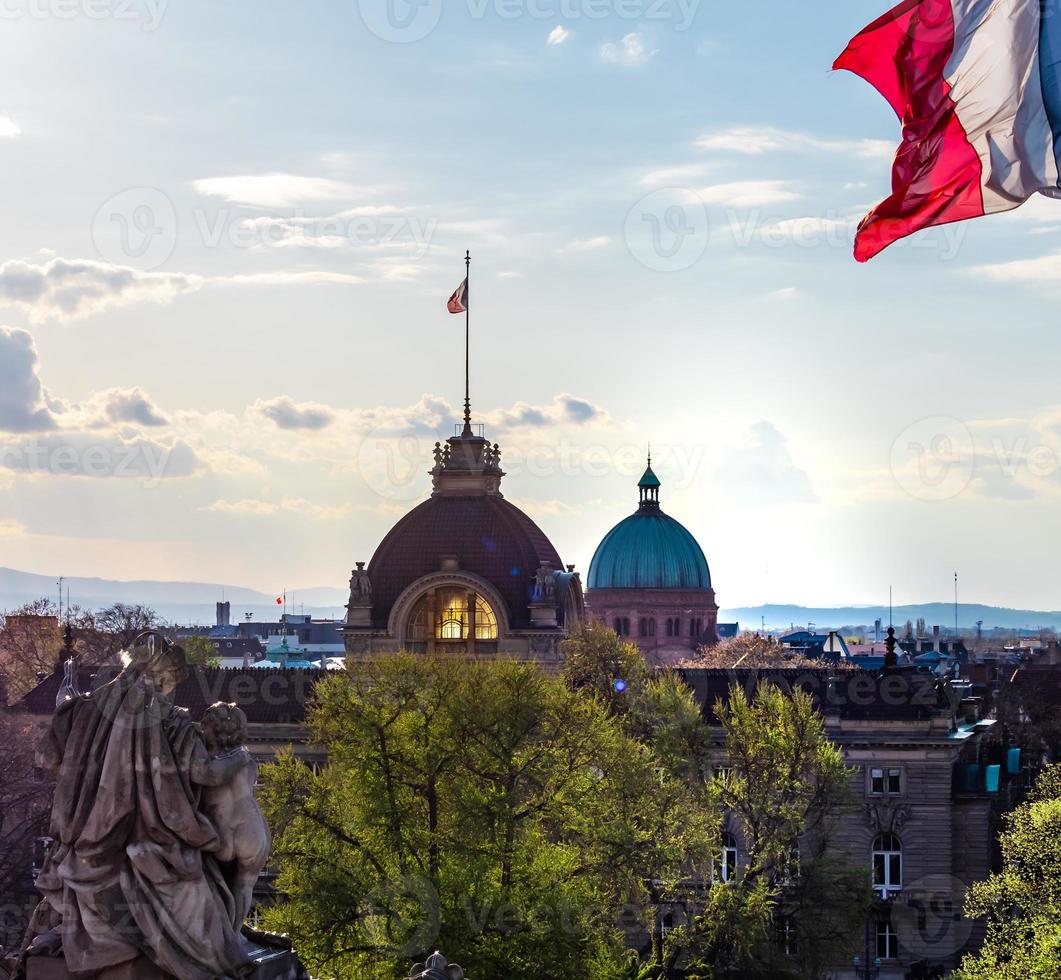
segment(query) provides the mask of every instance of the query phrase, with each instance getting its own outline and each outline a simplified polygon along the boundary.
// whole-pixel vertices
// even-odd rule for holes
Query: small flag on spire
[[[457,289],[450,298],[448,302],[448,311],[452,314],[458,314],[468,312],[469,306],[468,278],[466,278]]]

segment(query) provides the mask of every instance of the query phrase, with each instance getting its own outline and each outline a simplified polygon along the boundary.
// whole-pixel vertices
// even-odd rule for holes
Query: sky
[[[688,525],[706,550],[720,605],[880,603],[949,599],[957,569],[964,601],[1057,609],[1055,558],[1061,527],[1061,330],[1061,203],[1039,198],[1012,213],[925,232],[860,267],[850,255],[855,224],[887,192],[899,124],[883,100],[857,77],[829,70],[850,37],[885,9],[875,1],[727,4],[699,0],[373,0],[231,3],[195,0],[4,0],[0,5],[0,508],[0,565],[49,574],[221,582],[272,591],[345,584],[355,561],[367,561],[389,527],[428,492],[431,445],[452,434],[463,396],[463,319],[444,310],[472,251],[472,398],[475,417],[504,450],[506,496],[528,512],[583,574],[604,533],[632,510],[650,441],[666,511]]]

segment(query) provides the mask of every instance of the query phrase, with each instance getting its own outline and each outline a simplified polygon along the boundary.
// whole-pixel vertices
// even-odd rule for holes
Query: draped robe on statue
[[[76,697],[58,706],[41,760],[58,771],[51,830],[55,842],[37,885],[61,916],[63,949],[69,971],[90,973],[144,958],[179,980],[227,980],[246,976],[252,969],[245,945],[233,921],[235,903],[215,856],[219,836],[200,808],[201,782],[210,782],[211,765],[198,729],[184,710],[174,706],[136,671],[130,670],[86,697]]]

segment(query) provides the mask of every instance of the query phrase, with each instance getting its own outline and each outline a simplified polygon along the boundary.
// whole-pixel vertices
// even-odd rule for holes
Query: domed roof
[[[504,600],[513,629],[530,627],[529,607],[538,570],[544,562],[559,572],[564,566],[551,542],[531,518],[501,496],[498,487],[502,475],[496,453],[481,439],[456,438],[436,453],[435,494],[400,520],[380,543],[367,569],[372,588],[374,626],[385,629],[392,607],[402,592],[416,580],[439,571],[445,559],[456,558],[460,569],[489,580]]]
[[[630,589],[707,590],[712,588],[709,566],[702,550],[695,538],[681,523],[661,511],[658,498],[660,482],[652,470],[651,462],[640,482],[641,502],[638,511],[615,526],[602,540],[591,561],[588,578],[588,589]]]

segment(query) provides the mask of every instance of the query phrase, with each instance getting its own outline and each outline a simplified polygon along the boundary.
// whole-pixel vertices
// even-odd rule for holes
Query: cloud
[[[739,208],[747,208],[782,203],[800,199],[802,195],[791,189],[792,182],[779,180],[758,180],[733,182],[711,185],[700,189],[696,192],[706,204],[716,204]]]
[[[20,523],[11,519],[0,519],[0,540],[20,538],[26,536],[26,527]]]
[[[766,294],[765,298],[768,300],[781,301],[790,301],[798,298],[804,294],[796,287],[782,287]]]
[[[638,31],[626,35],[619,43],[607,42],[601,46],[600,55],[605,62],[627,66],[639,66],[648,63],[658,52],[654,50],[650,51],[646,48],[644,35]]]
[[[5,116],[0,116],[0,138],[14,138],[21,135],[21,129],[13,120]]]
[[[297,404],[289,396],[281,396],[268,401],[259,400],[253,407],[256,412],[271,420],[277,427],[287,430],[303,430],[318,431],[326,428],[334,422],[336,413],[327,407],[316,403],[307,403]]]
[[[344,285],[360,285],[366,282],[366,278],[354,274],[330,272],[322,270],[312,271],[282,271],[252,274],[239,274],[212,280],[212,282],[221,285],[319,285],[323,284]]]
[[[499,409],[484,416],[484,421],[501,429],[542,428],[560,425],[571,425],[606,424],[610,421],[607,411],[586,399],[562,392],[548,405],[542,406],[519,402],[507,409]]]
[[[17,433],[45,431],[55,428],[56,422],[47,404],[46,396],[38,375],[38,357],[32,334],[20,329],[0,327],[0,430]]]
[[[805,133],[783,130],[770,127],[735,127],[707,133],[698,138],[695,144],[699,149],[753,155],[762,155],[770,152],[793,151],[817,151],[841,153],[864,159],[889,160],[894,156],[896,148],[894,144],[886,140],[824,138]]]
[[[641,180],[642,185],[655,187],[664,186],[685,185],[707,175],[715,169],[716,164],[708,162],[693,164],[679,165],[657,169],[649,172]]]
[[[296,513],[300,515],[323,520],[336,520],[348,514],[350,510],[349,505],[331,506],[317,504],[301,498],[284,498],[277,502],[254,499],[245,499],[233,501],[219,500],[208,506],[201,509],[207,512],[254,516],[273,516],[283,513]]]
[[[26,311],[32,321],[39,322],[51,318],[78,318],[139,302],[168,303],[180,295],[198,290],[204,282],[201,276],[170,273],[148,272],[91,260],[55,258],[41,265],[19,260],[9,261],[0,266],[0,301],[12,304]]]
[[[102,408],[102,415],[109,422],[116,424],[132,424],[149,427],[167,426],[168,421],[151,400],[139,387],[110,389],[97,396]]]
[[[558,25],[549,35],[547,41],[548,46],[562,46],[571,36],[571,32],[562,25]]]
[[[205,467],[193,449],[183,440],[156,441],[139,436],[129,439],[110,433],[63,431],[0,444],[0,467],[20,474],[99,478],[133,478],[145,480],[147,485],[156,485],[164,479],[187,477],[200,473]]]
[[[734,500],[753,505],[770,505],[815,502],[817,498],[813,491],[807,472],[797,466],[792,457],[787,438],[771,423],[765,420],[753,424],[747,432],[744,443],[730,451],[718,473],[720,484]]]
[[[992,264],[981,265],[970,270],[972,274],[982,276],[997,282],[1010,282],[1040,284],[1053,284],[1061,282],[1061,254],[1052,254],[1029,259]]]
[[[555,251],[561,253],[596,251],[609,247],[612,242],[611,238],[607,236],[598,236],[586,239],[575,239]]]
[[[314,202],[343,200],[358,196],[365,192],[345,183],[328,178],[309,177],[280,173],[199,179],[193,182],[194,189],[202,195],[221,198],[231,203],[263,208],[291,208]]]

